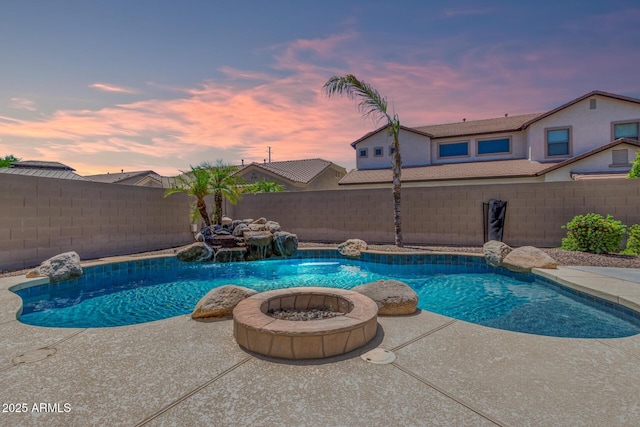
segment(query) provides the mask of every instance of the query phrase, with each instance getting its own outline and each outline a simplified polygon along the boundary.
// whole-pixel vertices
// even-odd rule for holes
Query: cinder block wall
[[[402,222],[405,244],[482,245],[483,239],[482,203],[494,198],[508,201],[504,237],[504,242],[514,246],[531,245],[543,247],[558,247],[566,233],[561,227],[576,215],[589,213],[610,214],[628,225],[640,222],[640,180],[589,180],[573,182],[532,183],[410,188],[402,189]],[[297,234],[301,240],[338,242],[351,238],[360,238],[371,243],[394,243],[391,188],[366,190],[344,190],[246,195],[236,206],[227,206],[227,213],[236,219],[265,217],[280,222],[283,229]]]
[[[190,198],[180,193],[164,199],[161,189],[9,175],[0,175],[0,270],[32,267],[58,253],[74,250],[84,259],[161,249],[187,244],[193,241],[189,223]],[[508,201],[504,241],[512,246],[531,245],[546,247],[557,247],[566,233],[561,227],[576,215],[592,212],[611,215],[628,225],[640,222],[640,180],[592,180],[573,182],[507,184],[408,188],[402,190],[402,215],[405,244],[481,245],[483,241],[482,203],[494,198]],[[226,203],[226,214],[236,219],[265,217],[279,222],[285,230],[296,233],[301,240],[339,242],[351,238],[361,238],[371,243],[394,243],[391,189],[366,190],[336,190],[245,195],[235,207]]]
[[[183,245],[193,241],[189,223],[189,208],[190,200],[186,195],[178,194],[163,199],[163,189],[127,186],[78,181],[0,174],[0,270],[25,268],[37,265],[46,259],[59,253],[74,250],[84,259],[161,249]]]

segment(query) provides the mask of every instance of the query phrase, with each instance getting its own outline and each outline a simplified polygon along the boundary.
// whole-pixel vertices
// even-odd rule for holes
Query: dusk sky
[[[349,169],[355,167],[355,153],[350,143],[381,125],[360,117],[354,103],[343,97],[327,98],[320,89],[330,76],[351,73],[380,90],[405,126],[418,126],[547,111],[595,89],[640,98],[640,6],[638,0],[576,1],[342,1],[94,0],[0,1],[0,157],[11,153],[23,160],[59,161],[74,168],[82,175],[151,169],[165,175],[174,175],[204,161],[263,162],[271,146],[273,161],[323,157]]]

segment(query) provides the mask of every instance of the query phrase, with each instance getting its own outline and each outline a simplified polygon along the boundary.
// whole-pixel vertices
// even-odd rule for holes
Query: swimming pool
[[[148,259],[86,268],[82,279],[30,287],[15,291],[24,300],[20,321],[27,324],[54,327],[107,327],[141,323],[190,313],[200,298],[213,288],[231,283],[261,291],[300,286],[322,286],[346,289],[380,279],[396,279],[405,282],[419,294],[418,308],[458,319],[491,327],[534,334],[563,337],[606,338],[630,336],[640,333],[640,319],[629,310],[612,304],[605,305],[569,291],[551,281],[528,274],[517,274],[487,266],[482,258],[466,256],[436,255],[366,255],[360,261],[341,258],[331,251],[306,252],[306,259],[299,256],[292,259],[216,264],[183,264],[172,258]]]

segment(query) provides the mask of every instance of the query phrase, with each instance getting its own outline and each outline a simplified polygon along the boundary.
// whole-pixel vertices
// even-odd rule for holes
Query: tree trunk
[[[215,205],[214,220],[215,224],[221,225],[222,209],[222,202],[223,200],[222,193],[218,191],[217,190],[214,194],[214,201]]]
[[[210,226],[211,224],[210,218],[209,218],[206,206],[204,199],[198,199],[197,202],[197,208],[206,226]]]
[[[392,167],[393,173],[393,183],[392,187],[393,197],[394,223],[395,241],[395,245],[399,247],[403,247],[403,243],[401,219],[401,170],[402,166],[399,143],[398,137],[399,129],[396,129],[393,133],[394,139],[393,143],[394,151]]]

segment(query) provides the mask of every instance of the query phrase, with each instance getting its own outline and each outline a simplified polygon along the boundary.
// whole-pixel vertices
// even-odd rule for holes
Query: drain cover
[[[377,348],[361,355],[362,359],[370,363],[377,364],[389,364],[395,361],[396,357],[394,353],[388,350],[380,348]]]
[[[23,363],[30,363],[45,359],[46,358],[55,354],[57,350],[54,348],[44,348],[40,349],[25,353],[12,359],[12,364],[17,365]]]

